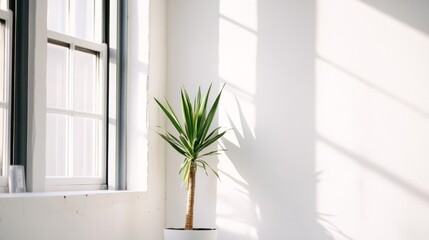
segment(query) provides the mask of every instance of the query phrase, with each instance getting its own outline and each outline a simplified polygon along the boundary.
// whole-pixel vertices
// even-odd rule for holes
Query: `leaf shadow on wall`
[[[276,161],[282,161],[281,156],[277,159],[267,159],[266,154],[254,146],[265,145],[254,137],[251,129],[246,120],[238,99],[236,101],[240,118],[242,134],[234,131],[238,144],[225,139],[221,141],[228,150],[226,154],[241,177],[245,180],[245,183],[221,169],[219,170],[223,178],[228,178],[232,185],[238,186],[234,191],[239,191],[239,195],[246,195],[240,206],[236,206],[237,199],[230,199],[229,205],[236,207],[235,211],[247,209],[252,211],[247,212],[247,217],[243,218],[235,214],[226,214],[218,213],[218,218],[227,219],[235,226],[241,229],[221,233],[223,239],[311,239],[315,237],[320,240],[334,240],[330,232],[334,232],[346,239],[353,240],[327,219],[325,214],[319,214],[312,210],[315,206],[307,205],[308,199],[308,191],[313,189],[303,187],[302,181],[297,179],[304,177],[312,179],[306,180],[306,184],[316,184],[317,173],[307,176],[302,176],[294,173],[296,167],[285,165],[286,169],[276,168]],[[240,127],[228,116],[231,127],[235,130]],[[263,170],[269,168],[270,174]],[[224,200],[228,205],[228,199]]]

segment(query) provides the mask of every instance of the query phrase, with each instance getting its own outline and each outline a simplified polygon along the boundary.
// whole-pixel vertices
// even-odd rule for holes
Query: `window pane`
[[[47,26],[48,30],[50,30],[59,32],[67,34],[66,33],[68,32],[69,2],[68,0],[48,0],[47,19]]]
[[[74,138],[74,149],[73,154],[74,158],[73,167],[73,176],[101,176],[101,161],[102,145],[101,138],[102,125],[100,120],[88,118],[74,117],[74,130],[73,134]]]
[[[62,115],[58,114],[50,114],[48,113],[46,117],[47,126],[46,131],[46,172],[47,176],[66,176],[67,171],[67,149],[68,141],[67,143],[68,131],[67,116]]]
[[[103,138],[105,133],[103,111],[104,90],[103,86],[104,81],[100,79],[99,66],[99,50],[86,50],[91,45],[81,46],[82,41],[75,39],[79,38],[94,42],[102,42],[102,0],[48,0],[48,30],[58,32],[71,36],[65,37],[61,35],[51,34],[47,42],[46,104],[47,108],[46,122],[47,126],[46,135],[46,166],[47,176],[54,177],[102,177],[103,171],[105,142]]]
[[[68,95],[68,59],[69,49],[65,47],[53,44],[48,43],[47,52],[47,80],[46,84],[47,90],[47,107],[65,109],[69,107],[67,103]]]
[[[8,0],[0,0],[0,9],[4,10],[8,10]]]
[[[94,113],[101,113],[101,88],[100,79],[97,75],[97,58],[96,54],[87,52],[79,51],[75,51],[74,81],[74,110],[79,111]]]
[[[8,91],[7,82],[8,82],[5,75],[5,63],[6,58],[5,53],[5,21],[0,19],[0,102],[4,102],[8,101]]]
[[[7,148],[8,136],[7,132],[8,126],[8,112],[6,108],[7,106],[7,91],[8,93],[7,80],[5,74],[5,63],[6,65],[5,56],[5,21],[0,19],[0,101],[3,106],[0,110],[0,176],[6,176],[6,166],[8,159]]]
[[[94,0],[70,0],[74,3],[75,9],[75,14],[74,32],[74,36],[85,39],[91,41],[95,41],[95,11]]]
[[[5,176],[6,174],[6,163],[8,160],[8,130],[9,122],[8,115],[9,117],[8,110],[6,109],[0,108],[0,136],[0,176]]]

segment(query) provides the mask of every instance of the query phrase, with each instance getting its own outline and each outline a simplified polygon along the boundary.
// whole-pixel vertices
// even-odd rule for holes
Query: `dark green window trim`
[[[128,0],[118,0],[118,70],[118,105],[118,125],[117,129],[118,143],[118,152],[117,150],[118,158],[117,176],[118,182],[118,190],[126,190],[127,186],[126,179],[126,170],[127,166],[126,162],[127,156],[126,151],[127,137],[126,132],[127,128],[126,124],[127,120],[127,112],[126,108],[127,104],[127,65],[128,47],[127,43],[128,29],[127,18]]]
[[[11,128],[12,126],[11,143],[11,164],[24,165],[24,169],[27,169],[27,133],[28,91],[28,59],[29,23],[29,0],[10,0],[9,3],[10,8],[14,15],[13,38],[13,63],[12,79],[11,83],[12,91],[11,101],[12,111]]]

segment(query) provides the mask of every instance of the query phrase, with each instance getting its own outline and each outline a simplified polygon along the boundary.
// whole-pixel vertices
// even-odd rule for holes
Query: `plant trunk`
[[[196,168],[196,166],[192,165],[190,169],[189,176],[189,180],[187,190],[187,204],[186,215],[185,230],[192,230],[193,228],[193,214],[194,206],[195,188]]]

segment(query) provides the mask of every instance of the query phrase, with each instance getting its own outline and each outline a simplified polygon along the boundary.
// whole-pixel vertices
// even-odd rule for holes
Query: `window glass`
[[[69,97],[69,85],[68,81],[69,73],[68,69],[69,55],[69,48],[62,46],[48,43],[47,50],[47,70],[46,74],[47,78],[46,82],[47,90],[47,107],[51,108],[55,108],[68,109],[69,107],[68,101]]]
[[[94,0],[71,0],[74,4],[75,8],[74,27],[74,36],[82,38],[91,41],[95,41],[95,12]]]
[[[0,176],[6,176],[6,167],[8,159],[8,148],[7,150],[8,143],[8,137],[7,139],[8,134],[9,120],[9,116],[8,109],[4,108],[0,108],[0,137],[1,135],[0,142],[0,168],[1,168],[0,172]]]
[[[4,20],[0,20],[0,78],[1,76],[0,85],[0,101],[2,102],[6,102],[7,100],[8,94],[8,90],[6,77],[5,68],[5,57],[6,59],[5,52],[5,28],[6,28]]]
[[[6,169],[8,158],[8,151],[7,147],[8,140],[9,118],[8,110],[9,106],[8,101],[8,93],[9,89],[8,85],[8,81],[5,70],[6,68],[5,40],[5,36],[6,26],[4,20],[0,20],[0,176],[6,176]]]
[[[101,120],[94,119],[90,118],[80,117],[75,117],[74,120],[73,142],[74,146],[73,155],[74,155],[73,176],[101,176],[101,152],[102,146],[101,137],[102,126]]]
[[[101,98],[101,79],[97,75],[97,56],[95,53],[88,51],[79,51],[75,51],[74,80],[74,109],[78,111],[101,114],[101,103],[99,99]]]
[[[48,0],[47,19],[47,26],[48,30],[50,30],[66,34],[68,33],[68,29],[69,21],[68,23],[69,15],[69,1],[67,0]]]
[[[90,41],[101,42],[102,26],[101,27],[102,9],[102,5],[101,0],[48,0],[47,25],[48,30],[58,32]]]
[[[47,152],[46,156],[47,162],[47,176],[56,177],[101,177],[102,169],[102,124],[101,120],[83,117],[70,117],[59,114],[47,114],[47,123],[49,127],[47,129]],[[73,141],[68,137],[72,135]]]
[[[57,176],[68,177],[101,177],[103,143],[102,138],[103,124],[102,105],[104,99],[102,95],[103,85],[98,68],[99,54],[90,50],[84,50],[77,47],[73,50],[66,46],[48,43],[47,66],[47,118],[46,149],[47,161],[46,166],[47,176],[53,177]],[[70,53],[73,57],[72,64],[69,63]],[[73,73],[70,79],[69,71]],[[70,98],[74,99],[69,102]]]
[[[4,10],[8,10],[8,4],[9,0],[0,0],[0,9]]]
[[[46,117],[47,126],[46,141],[46,172],[47,176],[67,176],[68,165],[68,140],[67,142],[69,125],[68,122],[68,117],[64,115],[48,113]]]

